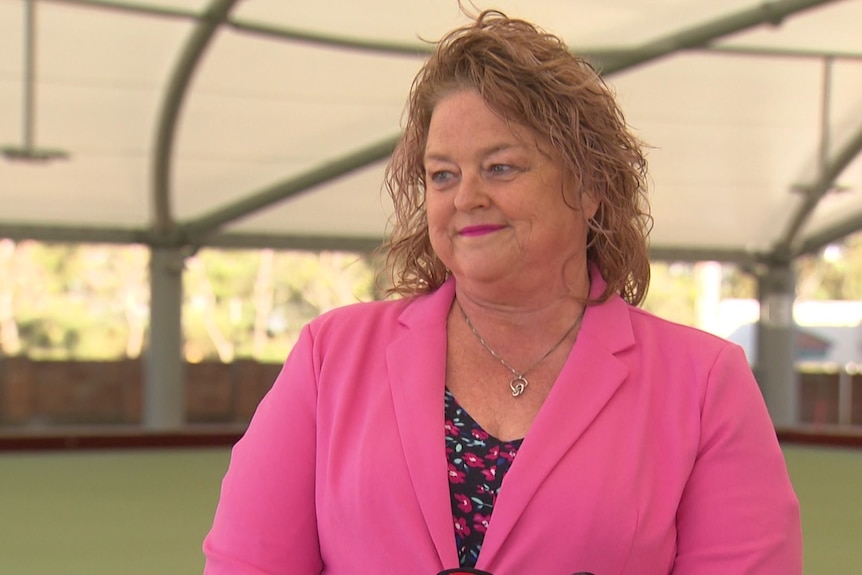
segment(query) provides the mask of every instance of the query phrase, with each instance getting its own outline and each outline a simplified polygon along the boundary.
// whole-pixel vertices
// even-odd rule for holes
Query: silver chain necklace
[[[518,397],[523,394],[529,384],[526,375],[543,361],[561,345],[580,323],[583,317],[583,311],[560,339],[545,354],[526,369],[521,372],[518,371],[495,351],[491,348],[473,325],[463,308],[458,303],[458,306],[467,325],[483,347],[515,376],[509,381],[509,386],[513,397]]]

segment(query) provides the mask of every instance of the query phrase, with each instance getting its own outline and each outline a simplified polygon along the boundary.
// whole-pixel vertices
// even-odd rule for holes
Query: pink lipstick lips
[[[496,225],[476,225],[474,226],[468,226],[463,228],[459,231],[459,235],[469,237],[482,236],[496,231],[502,228],[504,226]]]

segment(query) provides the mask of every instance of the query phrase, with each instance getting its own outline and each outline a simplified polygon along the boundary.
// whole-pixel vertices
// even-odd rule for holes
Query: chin
[[[506,274],[502,271],[498,269],[494,270],[471,267],[467,273],[461,272],[453,272],[453,275],[457,280],[478,283],[492,283],[498,281],[502,281],[506,280]]]

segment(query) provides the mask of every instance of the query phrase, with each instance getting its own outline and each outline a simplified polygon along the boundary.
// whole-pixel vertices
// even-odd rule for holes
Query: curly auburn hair
[[[459,90],[476,90],[502,117],[533,130],[547,141],[569,172],[577,177],[580,190],[592,193],[598,202],[597,214],[588,221],[587,260],[599,269],[607,283],[606,291],[595,301],[602,301],[616,293],[635,306],[643,301],[650,279],[647,239],[652,223],[646,196],[646,160],[639,140],[630,133],[612,92],[589,63],[571,54],[562,40],[525,21],[511,18],[498,11],[488,10],[478,15],[472,23],[448,33],[439,43],[414,80],[408,100],[404,132],[386,168],[385,186],[395,205],[390,234],[382,247],[391,284],[387,294],[412,295],[434,291],[452,274],[431,249],[425,205],[425,172],[423,159],[432,114],[438,101]]]

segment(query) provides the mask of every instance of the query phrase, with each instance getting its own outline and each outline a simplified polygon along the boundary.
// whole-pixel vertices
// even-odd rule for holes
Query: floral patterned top
[[[447,388],[445,392],[445,416],[446,448],[455,537],[460,567],[471,567],[475,566],[491,516],[495,501],[504,477],[512,463],[522,440],[502,442],[485,432],[458,403]]]

